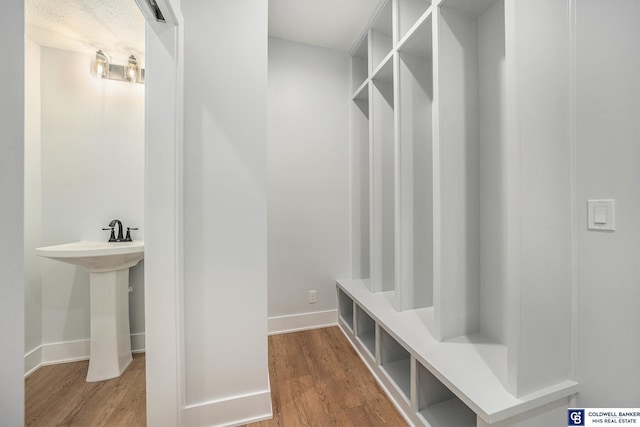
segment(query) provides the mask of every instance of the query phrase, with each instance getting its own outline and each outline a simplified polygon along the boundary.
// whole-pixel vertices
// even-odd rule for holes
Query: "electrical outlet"
[[[310,304],[313,304],[317,302],[317,291],[315,290],[310,290],[308,299]]]

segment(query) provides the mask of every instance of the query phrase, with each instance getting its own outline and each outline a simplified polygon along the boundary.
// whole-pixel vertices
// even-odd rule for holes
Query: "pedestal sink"
[[[60,245],[36,248],[37,255],[79,266],[90,273],[90,321],[91,325],[90,358],[86,382],[92,382],[106,380],[121,375],[132,361],[129,322],[129,300],[128,296],[129,280],[129,268],[135,265],[144,258],[144,241],[122,242],[79,241]]]

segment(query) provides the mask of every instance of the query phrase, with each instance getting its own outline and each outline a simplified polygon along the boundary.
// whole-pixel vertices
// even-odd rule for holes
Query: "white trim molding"
[[[88,360],[90,355],[90,339],[44,344],[30,351],[24,356],[25,378],[29,376],[43,366],[66,363],[84,360]],[[136,333],[131,335],[131,343],[132,353],[141,353],[145,352],[145,333]]]
[[[34,349],[28,352],[24,357],[24,368],[25,372],[24,377],[26,378],[38,369],[42,365],[41,360],[42,362],[42,346],[39,346]]]
[[[331,310],[307,313],[301,313],[283,316],[272,317],[268,318],[268,335],[287,333],[320,328],[333,326],[337,326],[338,317],[337,310]]]
[[[190,427],[224,427],[239,426],[272,418],[271,395],[269,389],[249,394],[240,395],[187,406],[185,409],[186,413],[186,424]]]
[[[148,73],[145,77],[145,291],[146,359],[146,396],[147,424],[156,427],[179,427],[185,425],[183,417],[186,395],[184,356],[183,243],[183,23],[179,0],[162,0],[157,2],[165,17],[173,21],[175,25],[158,23],[147,13],[145,65]]]

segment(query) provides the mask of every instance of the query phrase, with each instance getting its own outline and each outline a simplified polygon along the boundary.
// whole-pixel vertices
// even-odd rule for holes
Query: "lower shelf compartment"
[[[421,364],[417,362],[416,367],[416,398],[417,410],[422,420],[432,427],[475,427],[477,418],[475,413],[467,406],[450,390],[439,380]]]
[[[375,359],[375,341],[376,337],[375,332],[375,322],[363,309],[356,305],[356,336],[368,352],[372,359]]]
[[[411,381],[410,376],[410,359],[404,359],[388,363],[382,365],[382,369],[389,377],[402,393],[408,402],[410,399],[410,385]]]
[[[426,424],[432,427],[476,427],[477,417],[465,404],[458,399],[454,398],[437,404],[420,411],[419,415]]]
[[[384,329],[380,329],[380,364],[382,369],[401,392],[406,401],[410,401],[411,383],[411,354],[400,344]]]
[[[339,312],[339,316],[345,323],[352,332],[353,330],[353,314],[354,316],[353,307],[353,301],[346,293],[339,289],[338,290],[338,298]]]

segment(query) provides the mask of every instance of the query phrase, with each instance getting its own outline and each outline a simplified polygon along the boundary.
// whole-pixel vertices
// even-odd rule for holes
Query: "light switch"
[[[588,200],[588,229],[593,230],[615,231],[615,199],[601,199],[597,200]]]
[[[607,207],[605,206],[595,206],[594,209],[594,223],[596,224],[603,225],[607,223]]]

